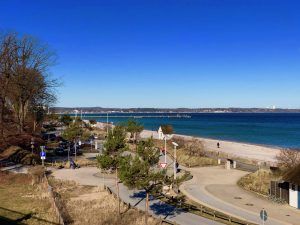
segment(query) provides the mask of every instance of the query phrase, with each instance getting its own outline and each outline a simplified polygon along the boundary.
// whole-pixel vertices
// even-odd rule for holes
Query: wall
[[[289,190],[289,205],[296,208],[300,208],[298,204],[298,186],[296,185],[293,186],[295,187],[293,191],[292,185],[293,187],[292,183],[291,185],[290,183]]]

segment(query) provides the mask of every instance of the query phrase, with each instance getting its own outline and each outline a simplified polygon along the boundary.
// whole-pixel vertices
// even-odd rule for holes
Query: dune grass
[[[238,181],[238,185],[245,189],[249,191],[252,191],[256,193],[267,197],[269,194],[270,181],[278,179],[279,175],[277,174],[273,174],[271,171],[262,169],[247,175],[243,177]]]
[[[124,204],[121,203],[121,216],[118,215],[118,207],[117,200],[110,194],[102,188],[90,186],[85,186],[79,185],[74,182],[57,180],[51,178],[50,182],[54,189],[60,196],[63,203],[71,219],[71,224],[78,225],[140,225],[145,224],[145,214],[133,208],[129,208]],[[161,222],[155,218],[149,217],[148,221],[148,225],[153,225]]]

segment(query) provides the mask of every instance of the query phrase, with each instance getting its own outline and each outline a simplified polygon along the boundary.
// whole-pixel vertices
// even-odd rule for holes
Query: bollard
[[[221,163],[221,159],[219,157],[218,159],[218,165],[222,164]]]
[[[236,161],[233,161],[233,168],[236,169]]]
[[[229,170],[231,169],[231,164],[229,160],[227,160],[226,163],[226,169]]]

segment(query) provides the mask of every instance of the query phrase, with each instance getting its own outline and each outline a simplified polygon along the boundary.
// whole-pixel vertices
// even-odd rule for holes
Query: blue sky
[[[273,106],[300,109],[300,2],[285,0],[186,0],[142,1],[119,0],[93,1],[89,0],[79,1],[47,0],[49,1],[1,0],[0,29],[4,31],[16,31],[22,34],[30,34],[49,44],[58,56],[58,64],[51,69],[53,76],[60,78],[64,84],[59,90],[59,106],[145,107],[266,107]]]

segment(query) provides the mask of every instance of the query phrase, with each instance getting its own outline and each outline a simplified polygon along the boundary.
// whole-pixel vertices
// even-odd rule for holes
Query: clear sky
[[[49,44],[58,54],[58,63],[52,70],[53,76],[61,78],[64,84],[59,90],[59,106],[145,107],[268,107],[272,106],[292,108],[300,108],[300,1],[278,0],[140,0],[133,1],[119,0],[84,0],[80,1],[44,0],[31,1],[27,0],[0,0],[0,29],[6,31],[16,31],[22,34],[30,34]]]

